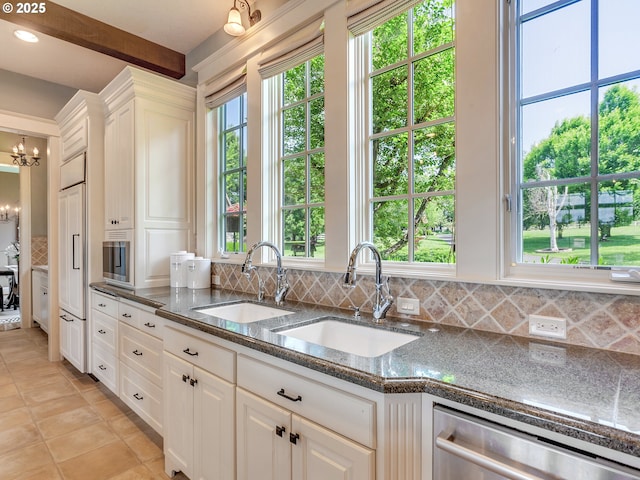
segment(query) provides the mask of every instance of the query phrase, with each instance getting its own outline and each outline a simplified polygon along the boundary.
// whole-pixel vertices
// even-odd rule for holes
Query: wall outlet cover
[[[533,315],[533,314],[529,316],[529,334],[541,337],[560,339],[566,339],[566,318],[538,315]]]
[[[412,315],[418,315],[420,312],[420,304],[419,299],[400,297],[398,297],[396,303],[396,309],[398,313],[402,313]]]

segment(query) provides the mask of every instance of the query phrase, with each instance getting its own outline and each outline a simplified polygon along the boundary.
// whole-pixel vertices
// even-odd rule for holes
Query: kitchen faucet
[[[344,277],[344,284],[355,288],[356,276],[356,260],[359,253],[365,247],[371,250],[373,254],[376,266],[375,277],[375,284],[376,292],[375,303],[373,307],[373,316],[376,321],[380,321],[385,318],[387,312],[393,303],[394,299],[389,290],[389,277],[383,284],[382,277],[382,272],[381,257],[379,252],[373,244],[369,242],[361,242],[355,247],[351,253],[348,264],[347,271]],[[383,293],[383,288],[386,288],[386,293]]]
[[[260,241],[251,246],[247,254],[241,270],[243,274],[249,279],[252,271],[257,271],[257,267],[252,265],[252,256],[255,250],[263,246],[270,247],[274,252],[276,256],[277,266],[277,283],[274,298],[277,305],[281,305],[284,301],[289,288],[286,277],[286,270],[282,266],[282,256],[280,251],[273,243],[265,241]],[[262,301],[264,297],[264,282],[261,282],[259,277],[259,282],[258,301]]]

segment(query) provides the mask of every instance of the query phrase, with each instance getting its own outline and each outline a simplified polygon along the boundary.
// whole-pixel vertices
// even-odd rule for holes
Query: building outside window
[[[325,238],[325,175],[324,132],[325,118],[324,95],[324,55],[320,54],[281,74],[281,105],[279,111],[281,130],[281,145],[279,162],[282,188],[281,222],[284,256],[324,258]]]
[[[640,16],[640,2],[633,0],[582,0],[578,1],[520,0],[516,4],[514,37],[516,44],[516,124],[513,139],[516,160],[517,222],[515,262],[529,264],[557,264],[599,266],[639,266],[640,262],[640,58],[634,50],[640,42],[637,20]]]
[[[369,120],[369,154],[368,209],[369,236],[378,248],[384,260],[421,263],[455,263],[455,20],[453,0],[427,0],[365,33],[369,52],[368,72]]]
[[[226,252],[241,252],[246,251],[246,194],[247,178],[246,171],[247,149],[247,95],[245,93],[228,101],[218,108],[219,164],[219,220],[220,244]]]

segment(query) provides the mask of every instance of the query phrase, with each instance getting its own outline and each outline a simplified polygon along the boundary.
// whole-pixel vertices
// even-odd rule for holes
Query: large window
[[[324,55],[321,54],[281,74],[282,95],[279,116],[282,128],[281,135],[280,169],[282,181],[282,203],[281,212],[283,251],[284,256],[294,256],[324,258],[325,238],[325,210],[324,206],[325,184],[324,128],[325,122],[324,93]]]
[[[640,44],[640,31],[636,25],[640,15],[640,3],[636,0],[518,0],[515,14],[517,122],[515,141],[517,163],[518,221],[516,261],[522,263],[582,264],[592,266],[639,266],[640,261],[640,58],[635,47]]]
[[[409,262],[455,263],[454,197],[455,179],[455,91],[454,0],[428,0],[368,31],[370,120],[369,125],[369,234],[385,260]]]
[[[247,97],[245,93],[222,105],[218,110],[219,166],[219,188],[220,196],[218,204],[220,206],[219,217],[220,246],[227,252],[241,252],[246,250],[246,184],[247,132]]]

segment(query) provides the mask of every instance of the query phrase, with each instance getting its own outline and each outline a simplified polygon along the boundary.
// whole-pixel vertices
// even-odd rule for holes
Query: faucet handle
[[[350,307],[353,311],[354,309],[354,318],[358,319],[361,317],[360,312],[360,307],[358,307],[353,305]]]

